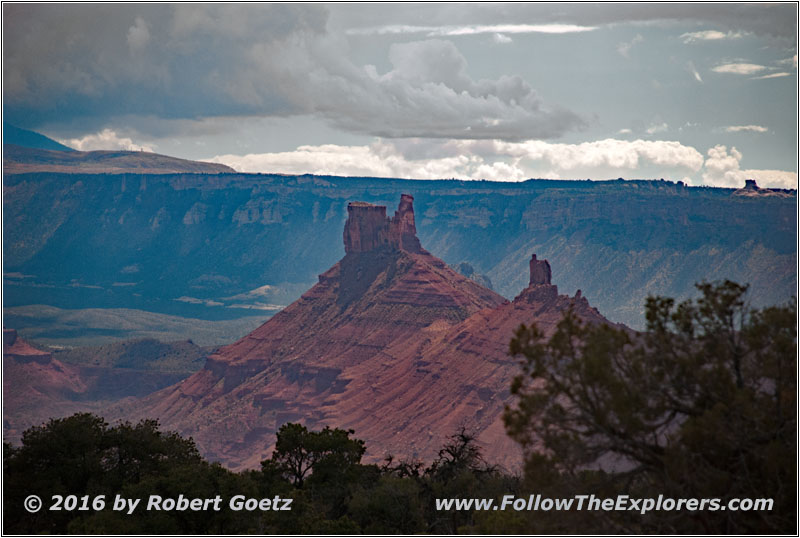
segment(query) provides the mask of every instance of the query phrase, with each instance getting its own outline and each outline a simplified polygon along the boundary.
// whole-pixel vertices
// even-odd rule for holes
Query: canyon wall
[[[352,249],[368,248],[386,239],[415,251],[415,231],[426,247],[452,266],[466,261],[476,272],[490,277],[494,289],[509,299],[528,283],[527,259],[533,251],[559,267],[559,286],[570,294],[581,288],[610,319],[642,327],[644,299],[651,293],[684,298],[694,293],[694,282],[727,278],[751,284],[750,297],[754,307],[786,301],[796,288],[796,197],[738,196],[733,189],[695,188],[666,181],[562,181],[534,180],[516,184],[484,182],[434,181],[244,174],[17,174],[4,177],[4,306],[47,304],[63,308],[122,307],[207,319],[230,319],[258,312],[268,315],[296,299],[328,267],[348,251],[341,237],[351,201],[394,207],[401,193],[413,195],[417,218],[413,226],[405,219],[402,201],[395,215],[375,214],[377,220],[389,221],[375,237],[362,237],[357,225],[350,230]]]

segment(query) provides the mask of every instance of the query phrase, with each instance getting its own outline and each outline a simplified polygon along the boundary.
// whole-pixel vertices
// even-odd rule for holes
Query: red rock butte
[[[50,417],[57,417],[84,410],[84,406],[69,399],[71,395],[83,393],[86,389],[86,384],[77,367],[55,360],[51,353],[37,349],[20,337],[16,330],[3,327],[3,372],[4,440],[15,441],[19,439],[23,431],[31,426],[40,424]]]
[[[529,286],[542,285],[551,285],[551,269],[548,260],[537,260],[536,254],[533,254],[529,263],[530,273]]]
[[[133,420],[146,417],[158,418],[163,426],[193,437],[206,457],[235,469],[252,468],[271,455],[276,430],[285,422],[301,422],[310,428],[334,427],[351,428],[367,445],[366,461],[380,461],[386,454],[432,461],[448,438],[463,425],[476,432],[490,461],[516,467],[522,457],[505,432],[501,418],[505,404],[510,403],[509,386],[519,369],[518,361],[507,355],[509,341],[518,325],[535,323],[550,334],[569,306],[579,317],[592,322],[607,322],[584,298],[562,296],[550,282],[550,265],[544,260],[531,259],[530,284],[512,303],[460,274],[422,248],[416,234],[412,195],[402,195],[398,210],[388,219],[385,207],[359,202],[350,202],[343,235],[346,255],[318,278],[319,282],[297,300],[250,334],[210,356],[204,368],[182,382],[118,408],[111,414]]]
[[[352,202],[348,204],[348,217],[344,230],[344,244],[346,253],[355,252],[366,252],[382,248],[401,250],[413,253],[423,252],[416,232],[413,205],[413,199],[412,195],[402,194],[400,204],[393,218],[386,218],[386,207],[362,202]]]

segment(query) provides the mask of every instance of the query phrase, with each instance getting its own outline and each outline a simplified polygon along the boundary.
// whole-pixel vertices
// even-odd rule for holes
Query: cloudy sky
[[[517,181],[534,177],[571,179],[658,178],[686,181],[694,185],[741,186],[745,178],[755,177],[762,186],[795,187],[797,182],[797,4],[447,4],[248,4],[244,5],[130,4],[3,4],[3,120],[46,134],[78,149],[142,149],[185,158],[222,162],[242,171]]]

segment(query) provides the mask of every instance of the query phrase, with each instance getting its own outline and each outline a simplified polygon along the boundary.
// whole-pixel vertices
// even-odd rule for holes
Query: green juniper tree
[[[508,431],[526,450],[527,486],[567,495],[597,491],[613,497],[623,492],[641,497],[706,498],[774,498],[773,511],[707,511],[653,512],[647,515],[592,513],[579,514],[571,531],[650,532],[794,532],[796,517],[796,300],[785,306],[751,309],[745,301],[746,287],[729,281],[699,284],[700,298],[679,303],[667,298],[649,298],[646,305],[647,329],[643,334],[605,324],[586,325],[568,311],[549,340],[535,327],[520,327],[510,345],[511,354],[524,357],[523,373],[514,380],[512,390],[518,402],[504,414]],[[550,531],[567,530],[554,518],[542,517],[538,523]]]
[[[4,533],[52,533],[81,532],[82,524],[79,520],[96,519],[91,511],[86,512],[65,510],[55,511],[43,509],[33,515],[23,510],[23,500],[30,494],[38,495],[48,507],[53,495],[81,497],[88,494],[92,499],[104,494],[106,503],[110,504],[114,496],[128,488],[152,478],[166,476],[177,468],[190,468],[188,474],[197,473],[199,468],[205,465],[192,439],[185,439],[174,433],[160,432],[156,420],[144,420],[134,425],[126,422],[111,426],[100,417],[87,413],[78,413],[66,418],[52,419],[45,424],[24,431],[19,448],[4,444]],[[121,532],[121,528],[133,532],[137,528],[132,518],[127,518],[127,523],[109,522],[110,527],[92,527],[98,532]],[[187,528],[177,527],[176,531],[188,532]]]

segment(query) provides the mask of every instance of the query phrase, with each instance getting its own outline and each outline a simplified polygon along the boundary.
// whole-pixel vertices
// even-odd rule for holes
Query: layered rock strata
[[[507,354],[509,342],[520,323],[539,325],[549,335],[568,307],[580,317],[591,322],[607,322],[584,298],[559,295],[546,260],[530,260],[530,285],[511,302],[457,273],[422,248],[416,236],[412,197],[404,194],[396,214],[387,219],[385,207],[356,202],[349,204],[344,234],[346,257],[320,276],[319,282],[295,302],[243,339],[214,353],[201,371],[180,383],[120,409],[120,415],[130,419],[157,417],[163,426],[193,437],[207,457],[235,468],[252,468],[271,454],[275,431],[284,423],[297,420],[312,428],[331,427],[354,428],[356,437],[366,440],[368,461],[379,461],[388,453],[431,461],[450,435],[463,425],[477,432],[489,460],[513,467],[522,461],[516,447],[505,434],[501,412],[510,401],[509,386],[520,365]]]

